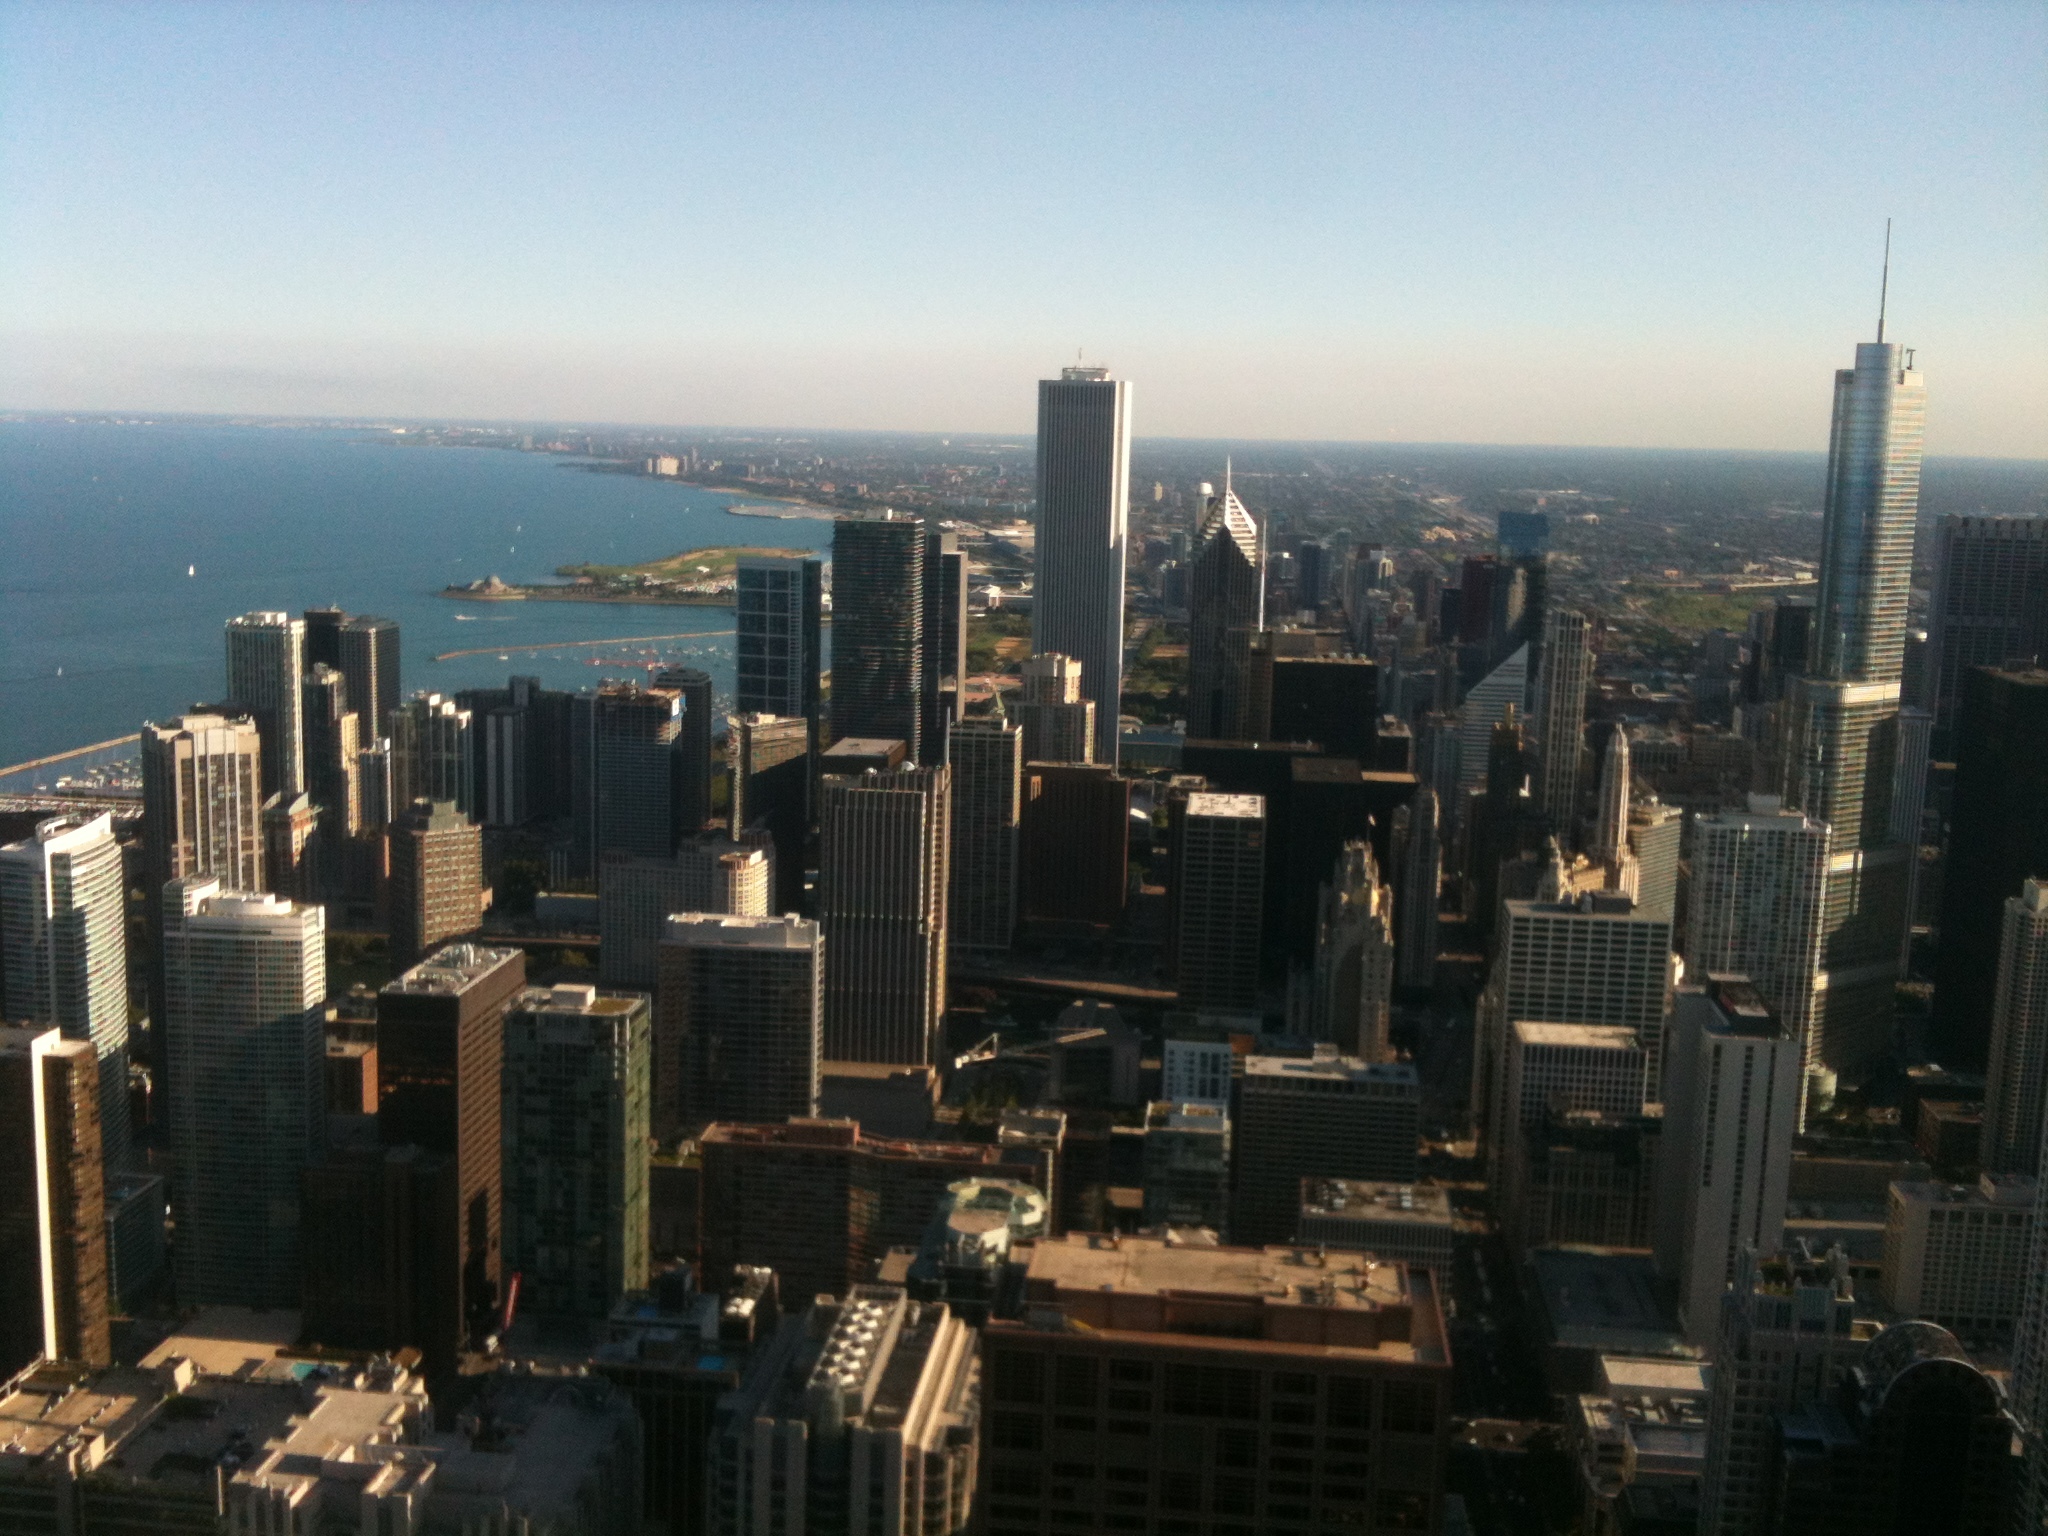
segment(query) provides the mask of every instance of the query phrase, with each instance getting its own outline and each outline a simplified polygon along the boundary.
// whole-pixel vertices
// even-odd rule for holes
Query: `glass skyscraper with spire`
[[[1836,373],[1817,598],[1808,668],[1796,691],[1786,768],[1788,801],[1832,829],[1824,910],[1815,1058],[1847,1077],[1863,1076],[1889,1050],[1913,851],[1891,839],[1891,800],[1925,415],[1924,385],[1907,349],[1881,341],[1857,344],[1855,366]]]

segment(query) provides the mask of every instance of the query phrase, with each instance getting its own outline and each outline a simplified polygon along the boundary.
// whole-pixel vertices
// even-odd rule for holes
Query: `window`
[[[1433,1386],[1425,1383],[1396,1381],[1387,1383],[1384,1392],[1385,1428],[1391,1432],[1406,1433],[1430,1433],[1435,1429],[1436,1393]]]
[[[1055,1402],[1061,1406],[1093,1408],[1096,1402],[1099,1369],[1097,1359],[1085,1356],[1064,1356],[1057,1359],[1055,1378]]]
[[[1228,1429],[1219,1429],[1215,1438],[1215,1463],[1222,1468],[1248,1468],[1257,1466],[1259,1443],[1257,1431]]]
[[[1429,1501],[1427,1495],[1419,1492],[1398,1492],[1388,1491],[1380,1493],[1375,1505],[1375,1522],[1383,1528],[1397,1530],[1426,1530],[1429,1525]]]
[[[1040,1353],[1018,1350],[996,1351],[992,1363],[993,1395],[998,1402],[1036,1404],[1043,1401],[1045,1357]]]
[[[1366,1429],[1371,1428],[1370,1384],[1362,1378],[1334,1377],[1329,1380],[1325,1406],[1325,1424],[1333,1428]]]
[[[1215,1479],[1210,1502],[1211,1511],[1222,1514],[1251,1515],[1257,1513],[1256,1486],[1251,1478],[1220,1476]]]
[[[992,1470],[990,1487],[993,1494],[1001,1496],[1038,1497],[1041,1485],[1040,1470],[1037,1465],[1028,1463],[997,1464]]]
[[[1129,1360],[1112,1360],[1109,1366],[1109,1378],[1112,1383],[1150,1385],[1155,1377],[1153,1367],[1149,1362]]]
[[[1169,1365],[1165,1372],[1165,1411],[1170,1415],[1254,1419],[1260,1416],[1260,1375],[1255,1370],[1215,1366]]]
[[[1001,1450],[1037,1451],[1041,1448],[1042,1422],[1037,1416],[1028,1414],[997,1412],[993,1417],[991,1436],[994,1448]]]

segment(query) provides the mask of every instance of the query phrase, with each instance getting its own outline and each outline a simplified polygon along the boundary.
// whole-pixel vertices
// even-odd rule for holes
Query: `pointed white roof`
[[[1221,495],[1208,498],[1204,507],[1198,532],[1198,543],[1205,546],[1220,533],[1226,534],[1233,540],[1246,562],[1256,568],[1260,563],[1260,543],[1258,526],[1231,486],[1229,466],[1227,461],[1225,485]]]

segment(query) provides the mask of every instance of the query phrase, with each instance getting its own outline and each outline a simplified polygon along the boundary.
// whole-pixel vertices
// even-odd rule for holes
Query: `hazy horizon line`
[[[27,418],[143,418],[166,421],[233,423],[247,421],[292,425],[330,425],[347,427],[430,426],[532,430],[536,428],[720,434],[784,434],[800,437],[892,438],[1031,443],[1035,434],[945,429],[851,428],[500,417],[412,416],[396,414],[276,413],[242,411],[171,411],[130,408],[0,407],[0,420]],[[1203,437],[1133,434],[1132,444],[1156,444],[1407,450],[1412,449],[1716,455],[1826,459],[1826,448],[1801,449],[1439,440],[1400,440],[1239,436]],[[2048,456],[1927,454],[1922,463],[1945,462],[2048,466]]]

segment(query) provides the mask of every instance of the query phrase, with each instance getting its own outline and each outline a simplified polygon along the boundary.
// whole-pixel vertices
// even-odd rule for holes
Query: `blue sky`
[[[1873,331],[1883,218],[1895,217],[1892,334],[1918,348],[1930,382],[1929,451],[2048,457],[2048,16],[2038,4],[662,5],[0,4],[0,407],[460,415],[968,431],[1029,429],[1034,379],[1082,350],[1133,379],[1142,435],[1822,448],[1832,368]]]

